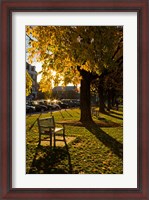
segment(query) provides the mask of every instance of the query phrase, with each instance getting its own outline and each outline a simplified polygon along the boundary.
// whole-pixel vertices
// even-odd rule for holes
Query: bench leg
[[[54,140],[54,149],[56,146],[56,134],[55,133],[53,134]]]
[[[50,147],[52,147],[52,133],[50,133]]]
[[[41,143],[41,134],[39,132],[39,146]]]
[[[65,144],[66,145],[67,145],[65,135],[65,127],[63,130],[63,137]]]

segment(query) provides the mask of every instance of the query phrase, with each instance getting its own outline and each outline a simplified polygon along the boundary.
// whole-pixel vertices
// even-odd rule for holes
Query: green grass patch
[[[48,117],[50,116],[50,113],[27,115],[26,118],[26,173],[37,174],[123,174],[123,113],[122,108],[120,111],[112,110],[108,113],[104,114],[99,113],[99,117],[93,117],[95,123],[91,124],[83,125],[78,123],[80,116],[80,109],[69,109],[69,110],[58,112],[53,113],[56,122],[64,121],[67,122],[66,129],[66,136],[67,146],[62,142],[57,143],[56,148],[51,149],[48,142],[42,143],[41,142],[41,146],[38,146],[39,134],[37,123],[37,118]]]

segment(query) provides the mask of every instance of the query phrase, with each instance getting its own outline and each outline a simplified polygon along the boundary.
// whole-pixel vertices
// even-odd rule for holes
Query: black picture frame
[[[90,0],[86,1],[80,0],[73,1],[61,0],[55,1],[49,0],[45,1],[35,0],[26,1],[20,0],[2,0],[1,5],[1,28],[2,26],[1,35],[1,82],[0,86],[1,100],[1,120],[0,127],[1,137],[0,144],[1,152],[0,156],[1,162],[0,171],[1,191],[0,198],[3,199],[82,199],[140,199],[145,200],[149,199],[149,160],[148,151],[149,153],[148,134],[148,81],[147,77],[148,73],[149,39],[148,41],[149,29],[148,19],[149,9],[148,0],[120,0],[122,1],[114,0],[106,0],[102,1],[96,0],[92,1]],[[50,12],[88,12],[137,12],[138,19],[137,42],[138,63],[137,92],[137,107],[138,121],[137,127],[138,131],[137,135],[138,139],[137,146],[138,144],[138,185],[136,189],[126,188],[119,189],[115,188],[93,189],[82,188],[74,189],[45,189],[33,188],[35,189],[27,188],[22,189],[20,188],[12,188],[12,128],[12,59],[12,12],[32,12],[38,11],[43,12],[47,11]]]

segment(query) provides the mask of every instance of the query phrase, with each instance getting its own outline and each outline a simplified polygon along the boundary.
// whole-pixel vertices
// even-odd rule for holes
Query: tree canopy
[[[26,28],[26,33],[32,38],[30,41],[30,48],[28,48],[30,63],[34,60],[38,61],[43,63],[42,70],[43,68],[42,81],[43,83],[43,79],[47,80],[47,74],[49,77],[49,79],[54,79],[54,83],[57,84],[62,81],[65,84],[70,83],[70,82],[75,84],[78,83],[81,77],[77,67],[79,66],[81,70],[82,69],[91,73],[100,75],[103,69],[115,65],[115,58],[112,59],[113,55],[117,48],[122,37],[122,32],[119,27],[111,26],[31,26]],[[51,73],[51,69],[57,72],[54,77]],[[45,90],[44,86],[41,87]]]
[[[28,58],[30,62],[35,61],[42,62],[42,78],[40,84],[40,88],[44,91],[52,89],[52,84],[58,85],[59,83],[63,83],[65,85],[69,83],[77,84],[81,81],[81,99],[87,99],[81,106],[81,111],[84,111],[84,119],[88,116],[89,119],[91,119],[91,115],[89,114],[90,108],[90,84],[92,80],[100,76],[106,69],[111,70],[119,65],[118,60],[121,54],[121,47],[123,35],[122,27],[112,26],[29,26],[25,29],[27,34],[30,38],[30,46],[28,49],[29,56]],[[54,70],[57,74],[52,74]]]

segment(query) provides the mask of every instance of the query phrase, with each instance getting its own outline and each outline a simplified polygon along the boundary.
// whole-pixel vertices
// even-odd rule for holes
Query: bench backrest
[[[44,118],[38,118],[38,124],[40,131],[45,130],[47,127],[47,129],[51,128],[54,129],[55,127],[55,123],[53,115],[52,117]]]

